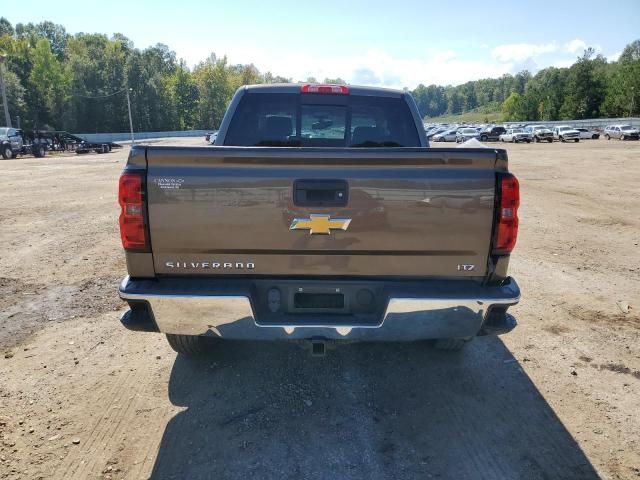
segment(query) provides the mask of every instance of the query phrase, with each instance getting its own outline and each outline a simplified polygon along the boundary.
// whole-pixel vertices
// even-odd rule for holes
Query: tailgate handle
[[[344,180],[322,180],[315,179],[311,180],[298,180],[294,181],[294,205],[299,206],[324,206],[339,207],[347,205],[348,197],[348,183]]]

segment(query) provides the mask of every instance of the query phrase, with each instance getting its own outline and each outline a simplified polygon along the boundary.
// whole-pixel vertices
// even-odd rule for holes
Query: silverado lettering
[[[241,262],[230,263],[210,262],[165,262],[165,266],[168,268],[199,269],[197,268],[206,269],[232,268],[241,269],[248,269],[250,270],[255,269],[255,264],[250,262],[245,263]]]
[[[129,271],[118,292],[131,308],[120,320],[128,329],[166,333],[172,348],[185,355],[206,351],[213,337],[234,340],[309,340],[322,351],[325,341],[411,341],[432,338],[439,349],[459,349],[476,335],[502,334],[514,329],[517,321],[506,311],[520,300],[517,282],[507,274],[510,253],[515,245],[518,227],[519,185],[509,170],[506,151],[492,148],[430,148],[415,104],[408,92],[352,86],[287,84],[246,86],[237,91],[223,119],[214,147],[133,146],[120,180],[120,229]]]

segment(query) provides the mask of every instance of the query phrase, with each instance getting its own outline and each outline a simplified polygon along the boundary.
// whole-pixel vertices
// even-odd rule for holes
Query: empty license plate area
[[[344,309],[345,303],[344,294],[340,293],[294,293],[294,309],[323,309],[340,310]]]
[[[386,301],[385,294],[381,285],[346,282],[331,282],[321,281],[312,283],[291,281],[272,282],[266,280],[254,282],[253,301],[257,323],[262,324],[294,325],[315,324],[331,325],[358,324],[374,325],[381,323]]]

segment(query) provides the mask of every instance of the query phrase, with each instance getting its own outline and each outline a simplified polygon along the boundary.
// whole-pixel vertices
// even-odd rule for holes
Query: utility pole
[[[130,96],[129,94],[132,89],[127,87],[126,92],[128,108],[128,111],[130,127],[131,139],[132,145],[135,144],[134,134],[133,129],[132,116],[131,111]]]
[[[11,120],[9,112],[8,103],[7,99],[3,71],[4,67],[4,63],[6,59],[6,55],[0,55],[0,91],[2,98],[3,105],[4,109],[5,121],[7,127],[11,128],[12,126]]]

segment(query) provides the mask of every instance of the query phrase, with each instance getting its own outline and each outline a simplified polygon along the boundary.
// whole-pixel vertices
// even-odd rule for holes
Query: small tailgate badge
[[[311,235],[319,234],[323,235],[327,235],[331,233],[331,230],[347,230],[352,219],[340,218],[336,218],[332,219],[330,215],[320,214],[311,214],[309,218],[294,218],[290,226],[290,230],[308,230]]]

